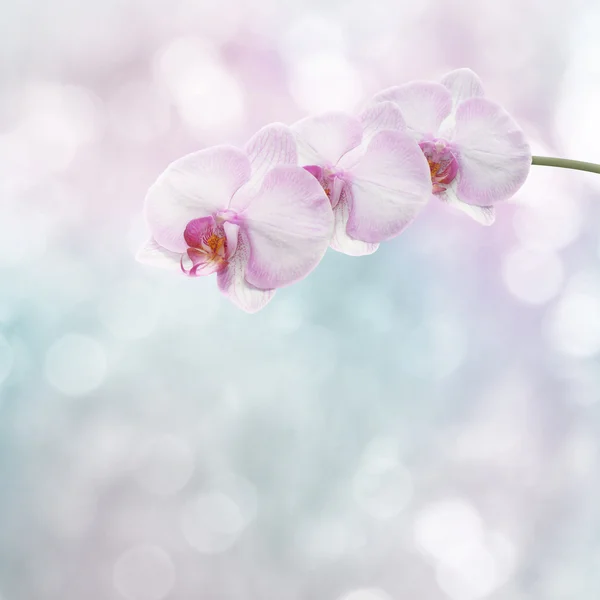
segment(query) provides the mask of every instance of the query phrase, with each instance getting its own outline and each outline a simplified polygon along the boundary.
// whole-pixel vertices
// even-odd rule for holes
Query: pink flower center
[[[449,145],[444,139],[436,139],[432,141],[424,141],[419,144],[429,164],[432,182],[432,193],[437,194],[445,191],[455,178],[458,172],[458,162]]]
[[[337,206],[345,180],[346,174],[343,170],[332,167],[322,167],[315,165],[308,165],[303,168],[308,171],[319,181],[323,188],[333,207]]]
[[[184,273],[190,276],[208,275],[221,270],[227,265],[229,248],[226,234],[223,224],[223,220],[212,217],[207,217],[191,220],[184,231],[184,239],[189,247],[181,260],[181,267]]]

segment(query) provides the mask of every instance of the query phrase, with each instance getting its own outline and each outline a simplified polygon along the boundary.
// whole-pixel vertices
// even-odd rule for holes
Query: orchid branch
[[[590,172],[600,174],[600,164],[597,164],[588,162],[565,159],[551,157],[537,156],[532,156],[532,165],[549,166]]]

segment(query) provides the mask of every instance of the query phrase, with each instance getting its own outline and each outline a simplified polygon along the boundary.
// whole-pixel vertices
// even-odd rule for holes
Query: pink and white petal
[[[378,93],[373,100],[378,102],[391,101],[399,107],[406,124],[407,130],[419,141],[427,137],[435,136],[441,124],[450,113],[452,108],[452,97],[450,91],[440,83],[424,81],[414,81],[403,85],[390,88]]]
[[[333,209],[337,205],[344,191],[345,183],[343,179],[339,177],[335,177],[333,181],[333,187],[329,188],[329,192],[326,191],[329,197],[331,206]]]
[[[227,259],[235,254],[239,238],[239,231],[240,229],[239,225],[229,222],[224,222],[223,227],[226,238],[226,257]]]
[[[459,103],[474,97],[482,97],[485,95],[483,85],[479,77],[469,68],[459,68],[448,73],[442,78],[441,82],[445,87],[449,89],[452,95],[453,105],[454,111]]]
[[[366,152],[352,172],[352,178],[347,189],[350,213],[346,232],[352,237],[370,243],[377,243],[395,237],[415,218],[431,197],[431,179],[429,165],[418,145],[406,132],[383,131],[374,137]]]
[[[237,246],[237,250],[224,269],[218,272],[217,277],[218,287],[236,306],[249,313],[254,313],[263,308],[268,304],[275,294],[275,289],[259,289],[247,282],[245,275],[250,252],[247,238],[244,232],[240,230]]]
[[[181,254],[170,251],[159,245],[155,240],[151,238],[140,249],[137,253],[135,258],[140,263],[156,267],[168,269],[181,272],[180,264],[181,258]]]
[[[297,165],[297,156],[296,141],[293,133],[289,127],[280,123],[274,123],[261,128],[249,141],[245,147],[252,169],[251,181],[259,186],[266,173],[272,168],[279,165]]]
[[[291,284],[303,278],[318,265],[329,244],[333,229],[333,217],[330,201],[318,181],[310,173],[299,167],[277,166],[267,174],[261,189],[241,216],[247,229],[250,253],[246,276],[248,282],[262,289],[277,288]]]
[[[480,224],[486,226],[491,226],[495,221],[495,208],[492,206],[477,206],[464,203],[456,196],[456,185],[454,184],[443,193],[438,196],[443,202],[451,207],[464,213]]]
[[[348,152],[341,158],[336,166],[338,170],[348,171],[352,170],[355,166],[360,160],[364,154],[369,143],[361,143],[360,145],[354,148]],[[336,205],[332,203],[333,207]]]
[[[375,103],[361,113],[358,118],[363,128],[363,135],[362,144],[368,144],[375,135],[381,131],[389,130],[402,131],[406,130],[406,124],[399,107],[392,102],[388,101]]]
[[[329,112],[321,115],[308,117],[297,122],[291,127],[296,137],[298,154],[298,164],[303,165],[335,166],[346,152],[359,145],[362,139],[362,126],[358,119],[348,114],[340,112]]]
[[[363,136],[361,144],[348,152],[339,160],[337,167],[348,171],[353,168],[364,154],[368,146],[375,135],[380,132],[389,130],[396,131],[406,131],[406,125],[400,109],[392,102],[387,101],[375,103],[361,113],[358,118],[363,128]],[[335,206],[335,202],[332,202],[332,206]]]
[[[146,197],[145,206],[146,218],[154,238],[160,245],[173,252],[183,252],[187,246],[183,236],[186,225],[193,219],[209,216],[220,210],[227,208],[233,195],[250,177],[250,163],[244,152],[236,148],[227,146],[216,146],[187,155],[173,162],[163,173],[149,190]]]
[[[322,183],[323,177],[323,173],[324,169],[321,167],[317,165],[304,165],[303,168],[310,173],[318,180]]]
[[[368,243],[352,238],[347,232],[347,224],[349,216],[349,209],[348,202],[344,193],[333,210],[334,218],[334,229],[332,238],[330,243],[330,247],[337,251],[350,256],[362,256],[374,253],[378,248],[380,244],[374,243]]]
[[[508,113],[499,105],[485,98],[472,98],[460,104],[456,114],[456,125],[453,144],[457,147],[460,177],[457,188],[457,195],[463,202],[480,206],[488,206],[513,196],[526,180],[531,166],[531,150],[522,130]]]

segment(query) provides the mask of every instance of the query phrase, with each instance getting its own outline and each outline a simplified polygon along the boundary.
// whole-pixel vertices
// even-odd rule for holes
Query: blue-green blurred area
[[[214,278],[191,279],[139,265],[132,258],[147,234],[141,213],[145,191],[170,161],[195,149],[222,142],[241,143],[268,121],[292,122],[308,113],[329,109],[353,110],[379,89],[414,78],[436,78],[454,67],[469,66],[481,75],[489,96],[506,106],[526,131],[535,153],[599,162],[600,13],[594,4],[510,0],[503,2],[382,0],[339,2],[128,0],[93,3],[28,1],[3,5],[0,23],[0,372],[0,594],[1,600],[565,600],[596,598],[600,584],[600,224],[600,177],[536,167],[515,200],[499,207],[496,225],[487,229],[434,201],[407,231],[369,257],[351,258],[331,251],[307,280],[278,292],[269,306],[253,316],[238,311],[218,292]]]

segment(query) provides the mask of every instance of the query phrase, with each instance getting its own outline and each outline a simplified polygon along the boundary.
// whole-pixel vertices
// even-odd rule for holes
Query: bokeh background
[[[371,256],[354,259],[331,252],[304,282],[278,292],[272,304],[256,315],[244,315],[219,294],[214,278],[191,280],[136,264],[132,256],[147,235],[141,212],[145,191],[169,162],[190,151],[221,142],[241,144],[260,126],[327,109],[353,110],[379,89],[415,78],[437,78],[450,69],[466,65],[480,73],[489,96],[506,106],[526,131],[536,152],[600,162],[600,12],[595,1],[519,0],[311,0],[103,0],[24,0],[2,3],[0,23],[0,593],[2,600],[555,600],[597,597],[600,581],[600,176],[537,167],[514,201],[499,208],[496,226],[487,229],[435,202],[406,232]]]

